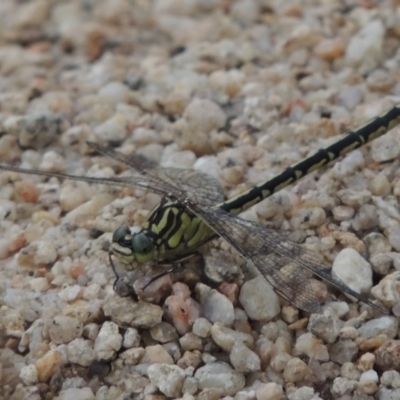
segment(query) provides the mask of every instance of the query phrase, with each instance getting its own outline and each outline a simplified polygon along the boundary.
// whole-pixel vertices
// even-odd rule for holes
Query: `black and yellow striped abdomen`
[[[232,214],[237,215],[308,174],[324,166],[330,162],[375,139],[381,136],[394,127],[400,124],[400,104],[396,104],[393,108],[370,120],[364,125],[353,131],[348,132],[346,136],[329,146],[325,148],[320,149],[312,155],[289,167],[273,178],[263,183],[256,185],[246,192],[224,202],[218,205],[218,207]]]

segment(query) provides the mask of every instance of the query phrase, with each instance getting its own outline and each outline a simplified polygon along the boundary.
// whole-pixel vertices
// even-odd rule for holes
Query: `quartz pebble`
[[[372,269],[370,264],[366,260],[362,258],[358,252],[353,249],[348,248],[342,250],[336,257],[332,267],[332,272],[348,286],[355,291],[359,293],[368,292],[372,286]]]
[[[226,326],[232,326],[234,319],[234,309],[233,304],[229,301],[227,297],[215,290],[211,290],[206,298],[202,304],[202,309],[205,317],[211,322],[219,322]]]
[[[365,73],[376,66],[382,54],[382,50],[383,38],[385,29],[380,20],[376,19],[366,24],[350,41],[346,49],[345,56],[345,60],[349,65],[360,66]],[[367,61],[366,59],[368,54],[369,60]]]
[[[300,359],[296,357],[294,357],[289,360],[283,372],[283,376],[286,382],[299,382],[305,379],[305,378],[310,372],[306,364]]]
[[[56,316],[52,321],[49,330],[49,334],[51,339],[55,344],[68,343],[76,338],[81,336],[83,329],[83,323],[76,318],[65,316]]]
[[[388,307],[392,307],[396,305],[400,300],[400,282],[399,278],[400,276],[400,272],[396,271],[386,276],[380,281],[378,285],[373,287],[371,291],[374,297],[379,300]]]
[[[232,365],[236,371],[246,373],[252,372],[260,370],[260,359],[257,354],[252,351],[246,346],[242,342],[238,341],[233,347],[230,354],[230,360]]]
[[[24,367],[22,367],[19,376],[22,381],[27,385],[33,385],[37,383],[38,381],[38,372],[36,366],[32,364],[31,364]]]
[[[265,383],[260,386],[256,391],[256,396],[257,400],[281,400],[283,395],[283,391],[282,386],[274,382],[268,382],[270,383]]]
[[[200,337],[204,338],[209,336],[211,331],[212,325],[207,319],[203,318],[197,318],[194,323],[193,326],[193,333]]]
[[[233,395],[244,388],[245,382],[244,376],[240,373],[233,370],[228,364],[221,362],[217,362],[213,363],[209,363],[197,370],[194,375],[198,382],[199,389],[212,388],[219,388],[223,392],[220,394],[226,396]]]
[[[113,297],[103,305],[103,309],[106,316],[111,316],[118,325],[125,326],[131,326],[139,328],[150,328],[160,323],[163,312],[159,306],[148,303],[142,302],[135,303],[126,298]]]
[[[110,359],[114,356],[115,352],[121,348],[122,342],[122,337],[119,333],[118,326],[113,322],[105,322],[101,328],[97,337],[94,344],[94,351],[98,360],[106,360]]]
[[[329,356],[328,351],[325,345],[323,345],[322,341],[316,338],[310,333],[305,333],[298,338],[295,346],[296,350],[307,355],[309,357],[320,361],[325,362],[329,360]]]
[[[85,366],[89,366],[95,360],[96,356],[95,352],[92,345],[92,341],[81,339],[83,338],[78,338],[73,340],[67,344],[67,353],[69,362],[80,365]]]
[[[92,391],[89,387],[84,387],[86,388],[69,388],[65,390],[62,390],[59,395],[56,399],[59,400],[94,400],[95,396]]]
[[[270,320],[276,316],[280,311],[279,299],[268,283],[260,277],[258,277],[244,283],[240,291],[239,300],[241,304],[250,318],[256,320]]]
[[[385,316],[384,317],[373,319],[367,322],[359,328],[359,332],[362,337],[369,338],[376,336],[380,334],[386,334],[388,338],[392,339],[396,336],[398,332],[399,324],[397,318]]]
[[[250,346],[253,344],[254,340],[252,335],[236,331],[226,327],[219,323],[215,323],[211,329],[211,336],[217,345],[218,345],[224,350],[230,353],[234,345],[238,342],[242,342]]]
[[[171,365],[165,364],[159,363],[161,364],[154,364],[149,367],[147,372],[152,384],[156,387],[163,393],[167,396],[176,398],[180,396],[185,376],[184,370],[175,365]]]

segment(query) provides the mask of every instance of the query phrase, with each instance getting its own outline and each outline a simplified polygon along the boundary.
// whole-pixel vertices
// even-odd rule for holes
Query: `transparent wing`
[[[222,188],[218,181],[210,175],[197,171],[189,169],[167,168],[158,168],[156,164],[141,155],[127,155],[120,153],[109,147],[105,147],[93,142],[88,142],[89,145],[97,151],[118,161],[128,166],[134,170],[133,175],[139,173],[143,178],[149,182],[149,188],[156,188],[166,194],[172,194],[178,199],[183,199],[188,198],[192,201],[200,204],[209,205],[215,205],[223,200],[224,196]]]
[[[67,174],[50,172],[41,170],[21,168],[7,165],[0,165],[0,170],[11,171],[23,174],[46,176],[47,177],[54,177],[64,179],[87,182],[93,184],[103,184],[112,186],[127,187],[138,187],[150,190],[161,195],[166,195],[169,193],[167,185],[158,185],[154,182],[140,175],[129,177],[118,177],[104,178],[80,176]]]
[[[317,312],[320,308],[316,295],[303,272],[303,268],[310,270],[311,272],[340,290],[381,311],[387,313],[387,311],[381,308],[350,288],[337,278],[332,276],[329,268],[321,263],[318,258],[301,245],[291,242],[276,232],[260,224],[248,221],[219,209],[190,204],[189,208],[206,223],[220,236],[232,245],[246,260],[252,269],[259,271],[272,286],[277,293],[293,305],[305,311],[312,312]]]
[[[0,170],[7,170],[25,174],[46,176],[79,181],[84,181],[89,183],[100,184],[123,187],[137,187],[149,190],[163,196],[172,195],[178,199],[183,199],[188,198],[201,204],[210,205],[214,205],[224,200],[223,191],[218,181],[210,175],[193,170],[187,169],[165,168],[155,168],[156,164],[142,156],[138,155],[127,156],[108,147],[104,147],[92,142],[88,142],[89,145],[101,153],[127,165],[131,167],[132,175],[128,177],[119,177],[103,178],[72,175],[45,171],[33,169],[27,169],[5,165],[0,165]]]

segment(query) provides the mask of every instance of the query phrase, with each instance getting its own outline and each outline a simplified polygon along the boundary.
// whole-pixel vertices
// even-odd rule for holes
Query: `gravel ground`
[[[380,300],[392,313],[385,316],[340,294],[315,279],[312,283],[323,305],[321,314],[308,315],[282,302],[262,279],[244,280],[238,255],[220,240],[208,250],[207,265],[227,263],[234,281],[211,289],[190,266],[173,285],[172,292],[151,302],[137,302],[115,293],[107,253],[113,230],[124,224],[140,226],[160,198],[142,191],[0,172],[0,395],[2,399],[104,400],[109,399],[235,399],[239,400],[400,399],[400,345],[398,319],[400,312],[400,219],[399,128],[386,135],[334,164],[305,178],[244,213],[244,217],[282,231],[322,255],[347,284]],[[180,0],[34,0],[30,1],[0,0],[0,162],[68,174],[106,177],[127,173],[122,166],[96,154],[86,145],[87,139],[144,155],[166,167],[194,168],[217,176],[228,198],[268,178],[394,105],[400,99],[400,7],[396,1],[384,1]]]

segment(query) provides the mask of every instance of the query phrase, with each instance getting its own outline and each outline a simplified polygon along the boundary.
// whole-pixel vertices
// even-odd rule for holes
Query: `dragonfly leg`
[[[152,277],[146,284],[142,289],[143,290],[144,290],[152,283],[160,278],[175,272],[179,269],[183,268],[182,267],[180,263],[175,263],[177,264],[172,264],[172,267]]]
[[[115,265],[112,259],[112,252],[109,252],[109,262],[116,278],[113,285],[113,289],[119,296],[124,297],[130,296],[131,297],[136,301],[138,300],[138,297],[134,289],[130,280],[125,277],[121,277],[117,272]]]

